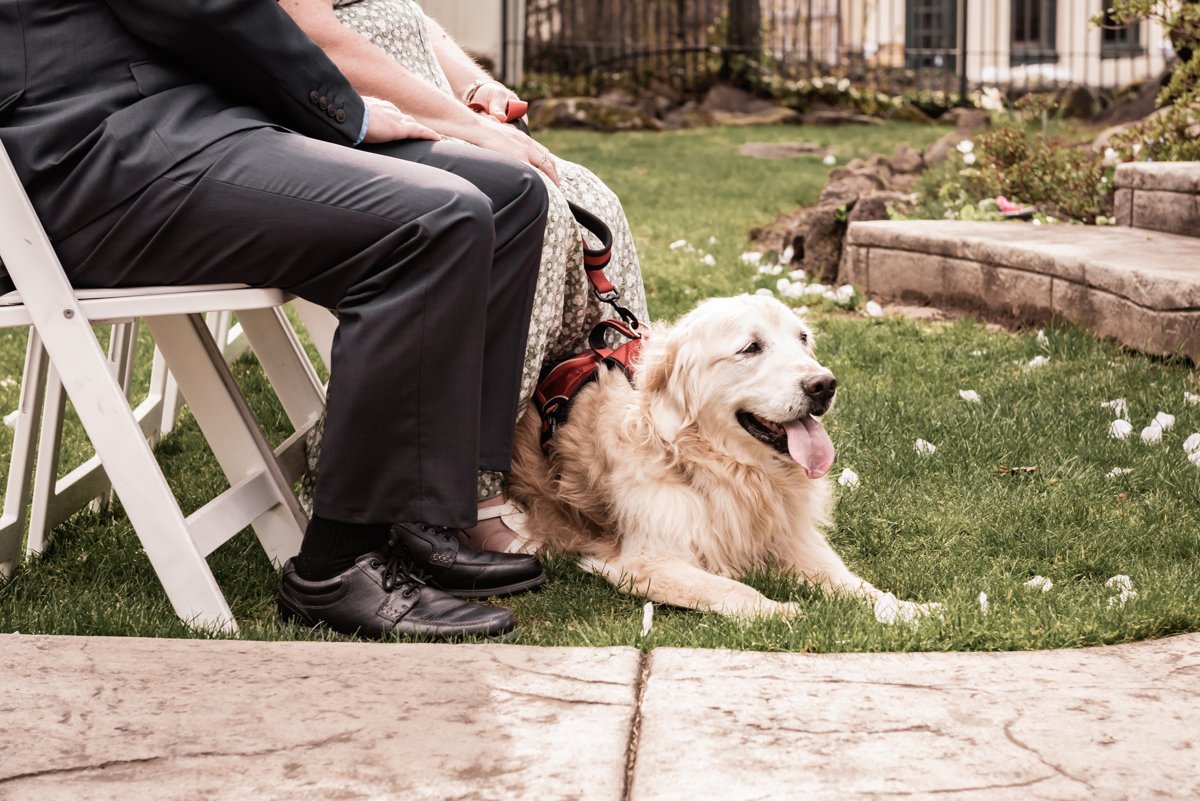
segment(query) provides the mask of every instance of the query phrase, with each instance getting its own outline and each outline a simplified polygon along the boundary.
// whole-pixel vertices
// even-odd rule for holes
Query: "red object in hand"
[[[506,106],[504,122],[511,122],[525,115],[528,108],[528,103],[521,100],[510,100]],[[475,112],[485,114],[489,113],[485,105],[477,102],[471,102],[468,107]]]

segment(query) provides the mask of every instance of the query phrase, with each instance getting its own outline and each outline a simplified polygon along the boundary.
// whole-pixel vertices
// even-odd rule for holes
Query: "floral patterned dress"
[[[622,301],[640,320],[648,320],[643,282],[633,238],[618,198],[601,180],[583,166],[556,158],[560,188],[541,173],[550,191],[548,219],[527,344],[518,408],[523,412],[534,391],[543,365],[584,349],[588,333],[598,320],[615,316],[609,307],[595,300],[583,268],[582,231],[567,208],[568,199],[595,214],[607,223],[613,234],[612,259],[605,272],[622,294]],[[436,58],[424,14],[416,0],[335,0],[335,11],[340,21],[369,39],[415,75],[450,95],[454,93]],[[323,417],[308,438],[308,469],[303,486],[305,500],[311,499],[324,424]],[[479,501],[502,493],[502,475],[486,471],[480,473]]]

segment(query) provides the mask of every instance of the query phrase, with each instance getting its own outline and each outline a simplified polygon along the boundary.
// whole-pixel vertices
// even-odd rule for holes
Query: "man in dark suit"
[[[475,523],[475,471],[508,469],[520,372],[545,219],[546,192],[532,169],[492,153],[444,142],[389,104],[362,98],[273,0],[0,0],[0,135],[73,283],[78,287],[236,282],[282,288],[340,312],[333,350],[327,428],[316,489],[315,512],[297,558],[284,567],[280,604],[285,616],[375,636],[404,632],[445,635],[504,632],[513,626],[511,612],[458,600],[528,590],[545,580],[535,558],[473,552],[458,545],[452,530]]]

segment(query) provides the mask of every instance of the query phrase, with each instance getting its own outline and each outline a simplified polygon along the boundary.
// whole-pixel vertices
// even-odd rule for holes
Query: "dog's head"
[[[706,441],[726,452],[754,457],[793,459],[811,479],[827,474],[834,459],[833,445],[817,417],[828,411],[834,400],[837,379],[813,357],[813,333],[788,307],[771,297],[746,295],[705,301],[673,326],[649,338],[638,369],[638,388],[646,395],[652,427],[663,440],[673,441],[683,428],[694,427]]]

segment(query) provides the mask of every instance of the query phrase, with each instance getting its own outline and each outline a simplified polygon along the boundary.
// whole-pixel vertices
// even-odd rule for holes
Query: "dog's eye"
[[[752,341],[740,351],[741,354],[746,355],[754,355],[760,353],[762,350],[761,344],[757,341]]]
[[[802,331],[799,335],[799,339],[802,344],[807,345],[809,342],[809,336],[807,332]]]

